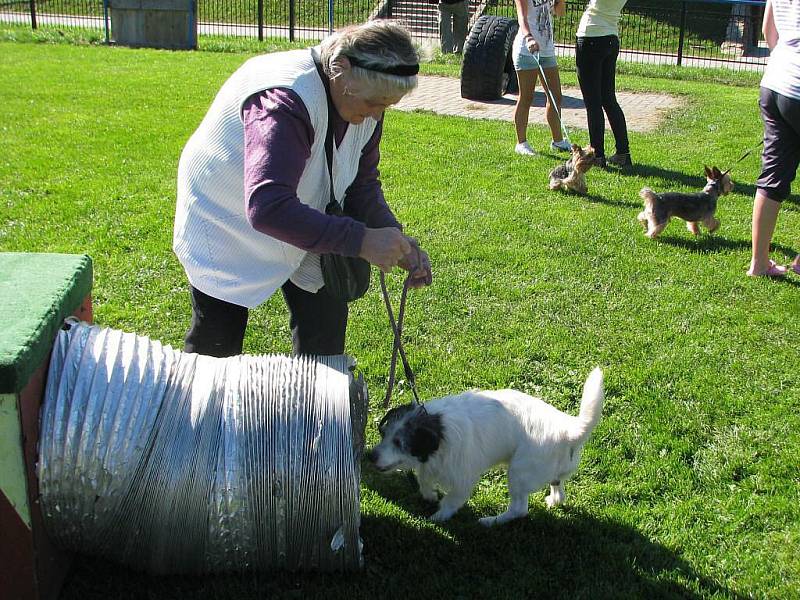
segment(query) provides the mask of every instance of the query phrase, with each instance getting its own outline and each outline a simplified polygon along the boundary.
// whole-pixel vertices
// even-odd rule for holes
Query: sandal
[[[750,274],[750,276],[755,277],[763,276],[770,277],[782,277],[786,275],[788,268],[784,266],[778,265],[775,261],[771,260],[769,262],[769,267],[763,273],[755,274]],[[791,268],[795,271],[794,267]]]
[[[791,264],[789,267],[795,274],[800,275],[800,264]]]

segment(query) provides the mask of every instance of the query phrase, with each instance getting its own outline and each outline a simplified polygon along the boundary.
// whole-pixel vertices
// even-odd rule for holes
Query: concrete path
[[[517,96],[508,94],[498,101],[486,102],[462,99],[460,93],[460,80],[452,77],[420,76],[418,88],[393,107],[404,111],[425,110],[444,115],[483,119],[513,121],[513,111]],[[663,94],[618,92],[617,97],[625,115],[629,130],[641,132],[651,131],[657,127],[667,111],[681,106],[679,98]],[[579,128],[586,129],[586,115],[580,90],[576,88],[566,87],[561,90],[563,95],[562,118],[567,128]],[[528,122],[546,125],[545,110],[545,94],[538,85]]]

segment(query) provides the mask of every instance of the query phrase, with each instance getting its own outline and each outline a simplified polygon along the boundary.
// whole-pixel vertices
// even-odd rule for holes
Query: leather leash
[[[537,50],[533,55],[537,62],[538,67],[542,80],[543,86],[549,97],[551,102],[551,105],[556,113],[560,124],[564,139],[571,144],[571,142],[567,128],[562,119],[561,110],[557,105],[550,89],[549,81],[548,81],[543,68],[541,65],[539,52]]]
[[[736,161],[727,170],[722,173],[722,175],[726,175],[737,165],[756,149],[763,145],[764,141],[763,140],[759,143],[748,150]]]
[[[405,280],[401,296],[396,321],[389,297],[386,282],[385,274],[381,270],[380,277],[381,290],[389,319],[394,335],[394,344],[393,348],[386,394],[383,407],[387,410],[390,402],[395,380],[396,366],[398,353],[402,361],[406,377],[411,387],[414,398],[413,404],[421,405],[417,391],[415,376],[407,360],[402,343],[402,331],[408,290],[411,283],[411,270]],[[416,249],[418,258],[418,265],[420,261],[419,249]]]

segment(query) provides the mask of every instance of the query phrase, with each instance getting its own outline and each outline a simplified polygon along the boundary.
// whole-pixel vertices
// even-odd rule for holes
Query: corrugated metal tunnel
[[[104,557],[150,573],[204,573],[279,569],[354,570],[361,566],[359,481],[367,407],[366,389],[361,379],[353,380],[354,361],[345,355],[325,357],[239,356],[223,359],[183,353],[142,336],[92,326],[72,320],[60,331],[53,349],[42,412],[38,470],[42,510],[48,532],[63,548]]]

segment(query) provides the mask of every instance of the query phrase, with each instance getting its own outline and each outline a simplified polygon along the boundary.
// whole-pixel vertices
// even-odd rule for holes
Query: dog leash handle
[[[397,358],[399,353],[406,377],[411,387],[416,405],[421,405],[416,387],[415,375],[408,362],[402,343],[402,330],[407,296],[411,281],[411,271],[405,279],[401,296],[397,319],[396,321],[389,297],[385,275],[381,270],[380,279],[382,294],[394,336],[394,341],[386,394],[384,400],[384,409],[388,408],[394,388]],[[419,251],[417,251],[418,256],[419,260]]]

